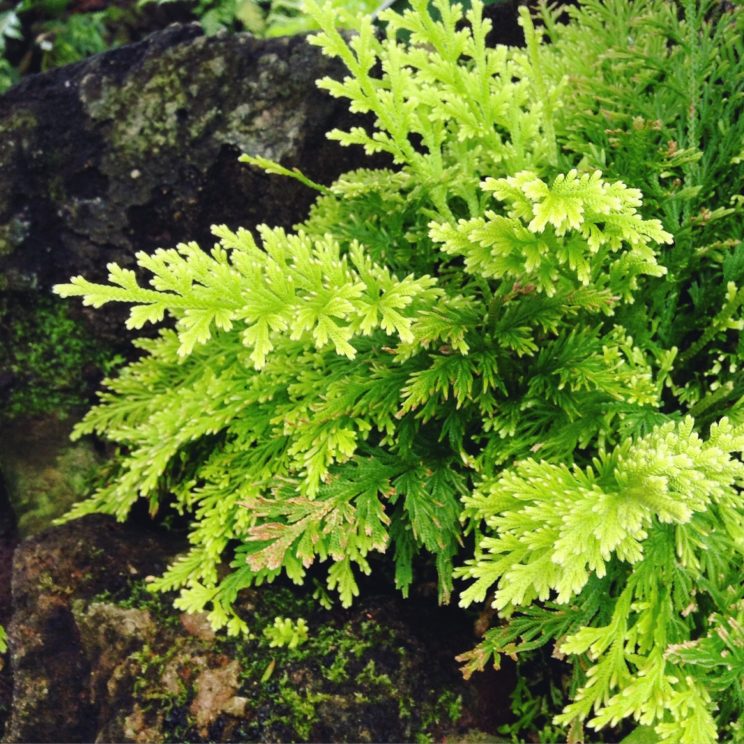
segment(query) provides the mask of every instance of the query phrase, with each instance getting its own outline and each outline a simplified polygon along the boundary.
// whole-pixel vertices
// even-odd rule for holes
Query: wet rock
[[[221,223],[250,227],[262,221],[288,226],[301,218],[315,193],[288,179],[267,176],[236,161],[242,151],[264,156],[304,170],[313,178],[327,183],[360,159],[359,154],[326,141],[325,132],[349,119],[343,104],[316,89],[314,81],[325,75],[340,75],[341,68],[301,37],[258,40],[246,33],[205,37],[199,26],[174,25],[139,42],[45,74],[28,78],[0,98],[0,172],[0,271],[6,290],[44,289],[77,273],[101,277],[109,260],[131,265],[134,253],[192,238],[210,243],[209,225]]]
[[[239,678],[240,666],[237,661],[232,661],[220,669],[205,669],[197,678],[195,684],[195,696],[189,708],[190,713],[194,716],[195,724],[201,736],[207,737],[209,733],[209,726],[216,722],[222,713],[239,718],[244,716],[249,702],[246,697],[240,697],[236,695],[239,688]]]

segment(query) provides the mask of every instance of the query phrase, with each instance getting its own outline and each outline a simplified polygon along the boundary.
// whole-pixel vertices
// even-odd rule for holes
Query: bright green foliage
[[[119,4],[111,3],[101,10],[87,11],[69,0],[13,0],[0,4],[0,92],[11,86],[22,76],[31,72],[43,71],[74,62],[131,40],[135,27],[141,20],[135,7],[125,7]]]
[[[3,626],[0,626],[0,654],[4,654],[7,650],[7,635],[5,630]]]
[[[312,239],[302,232],[289,236],[281,229],[260,228],[262,243],[260,247],[248,231],[241,229],[234,233],[225,227],[216,227],[213,232],[221,241],[207,255],[195,243],[183,244],[174,250],[158,250],[152,255],[137,253],[138,264],[152,273],[151,289],[141,288],[133,271],[109,264],[111,287],[95,285],[79,277],[58,291],[63,296],[82,295],[86,304],[97,308],[109,301],[135,302],[126,325],[133,330],[162,319],[167,312],[178,320],[179,357],[188,356],[197,344],[208,343],[214,331],[231,331],[237,324],[243,345],[251,350],[250,359],[257,370],[264,367],[278,335],[297,342],[306,339],[319,349],[330,346],[338,353],[353,359],[357,354],[349,340],[358,335],[369,335],[379,327],[407,342],[412,341],[411,322],[418,306],[430,307],[441,293],[433,290],[434,280],[426,276],[415,280],[411,275],[399,282],[386,268],[373,264],[358,244],[352,245],[347,256],[342,256],[338,242],[329,236]]]
[[[308,639],[308,627],[306,621],[301,618],[294,622],[288,618],[276,617],[273,624],[264,628],[264,635],[267,639],[270,647],[275,648],[276,647],[294,649],[298,647]]]
[[[741,596],[730,591],[741,556],[742,410],[740,387],[742,296],[736,200],[717,213],[728,178],[739,184],[728,160],[737,91],[724,102],[711,98],[721,117],[720,138],[684,140],[681,155],[660,153],[653,126],[635,127],[631,88],[646,80],[638,105],[673,112],[690,107],[689,92],[722,75],[708,42],[720,43],[735,80],[741,71],[735,13],[715,18],[690,8],[681,16],[660,0],[638,2],[639,18],[703,41],[710,59],[690,63],[682,97],[675,79],[687,57],[647,39],[640,73],[627,58],[631,23],[623,2],[587,2],[565,29],[543,8],[553,46],[543,47],[526,11],[521,12],[528,48],[488,47],[479,2],[466,12],[444,0],[415,0],[404,13],[382,12],[383,35],[362,18],[356,36],[339,34],[333,8],[307,4],[322,31],[312,42],[347,65],[349,77],[319,83],[373,122],[330,137],[392,158],[391,168],[351,171],[326,188],[275,163],[248,157],[251,164],[298,179],[320,193],[307,219],[292,232],[261,226],[255,234],[217,226],[211,251],[192,244],[137,257],[141,274],[111,265],[109,285],[95,285],[77,276],[56,291],[94,306],[114,301],[131,303],[130,329],[169,318],[175,325],[138,344],[144,354],[115,377],[75,434],[100,433],[125,448],[118,476],[72,513],[109,512],[123,520],[138,497],[192,514],[191,546],[153,586],[181,590],[178,606],[190,612],[208,608],[212,622],[236,634],[247,629],[231,608],[240,589],[285,575],[299,583],[314,564],[326,564],[326,586],[349,605],[382,552],[394,563],[395,585],[407,595],[418,561],[435,562],[441,602],[453,592],[453,563],[471,535],[477,552],[459,573],[476,581],[462,595],[465,603],[491,598],[503,620],[465,660],[472,671],[502,654],[526,652],[553,641],[574,663],[573,700],[555,721],[579,731],[584,720],[600,728],[632,717],[669,741],[710,741],[736,718],[742,701],[736,687]],[[592,98],[592,74],[628,126],[628,145],[602,148],[607,111]],[[698,206],[704,194],[721,232],[697,233]],[[666,76],[643,78],[652,52],[675,68]],[[614,75],[616,55],[641,79]],[[231,573],[217,572],[226,555],[232,556]],[[601,28],[603,22],[620,37],[617,47]],[[717,649],[732,656],[716,667]]]
[[[372,21],[363,19],[358,35],[347,42],[335,28],[332,8],[320,8],[311,0],[306,6],[318,19],[325,32],[312,39],[328,55],[340,58],[352,73],[342,81],[325,78],[318,83],[336,97],[349,98],[351,111],[374,114],[375,126],[371,133],[358,126],[347,132],[334,131],[329,136],[345,145],[362,145],[368,153],[386,152],[404,167],[401,185],[415,198],[424,198],[436,207],[438,215],[449,215],[458,207],[452,201],[461,200],[472,215],[481,213],[484,199],[479,190],[481,176],[497,173],[513,173],[527,167],[536,168],[550,161],[555,145],[545,134],[553,123],[545,116],[547,103],[539,95],[528,57],[523,52],[502,47],[488,48],[484,42],[491,23],[481,19],[481,5],[477,2],[465,15],[460,6],[438,3],[439,22],[429,15],[425,0],[411,2],[412,9],[399,14],[387,10],[380,16],[386,24],[386,39],[378,40]],[[556,100],[565,87],[561,82],[545,93],[552,100]],[[401,31],[411,36],[408,45],[397,40]],[[372,74],[379,64],[384,72],[380,78]],[[471,27],[457,27],[464,15]]]
[[[350,173],[321,198],[306,225],[293,234],[262,226],[260,245],[248,231],[214,228],[220,242],[207,254],[193,243],[136,258],[151,275],[149,288],[140,285],[134,272],[110,265],[110,285],[95,285],[79,277],[56,290],[95,306],[112,301],[132,302],[129,328],[174,316],[177,328],[141,345],[148,354],[108,384],[111,391],[76,431],[104,433],[130,448],[119,478],[73,513],[105,509],[123,518],[139,494],[156,504],[164,487],[171,486],[179,507],[195,510],[194,549],[158,582],[159,588],[186,587],[180,605],[193,610],[212,602],[214,623],[228,623],[231,598],[240,587],[283,571],[297,582],[315,560],[330,561],[328,584],[347,605],[358,591],[353,568],[369,573],[369,554],[394,547],[397,586],[406,591],[412,579],[412,559],[421,549],[436,555],[442,600],[451,594],[451,560],[458,547],[460,503],[473,473],[541,446],[546,452],[567,453],[598,436],[609,436],[608,422],[659,400],[646,358],[622,330],[591,319],[629,298],[638,276],[662,272],[654,260],[653,241],[670,239],[656,222],[641,219],[639,193],[593,175],[558,177],[550,188],[535,175],[474,184],[468,221],[455,222],[452,213],[465,207],[456,174],[467,180],[499,161],[541,160],[531,149],[517,153],[514,137],[523,125],[539,131],[541,115],[525,81],[513,81],[522,52],[484,49],[485,24],[477,23],[456,57],[450,53],[440,95],[454,100],[451,116],[431,122],[433,99],[396,128],[396,136],[373,138],[411,160],[402,164],[391,224],[401,221],[396,255],[378,241],[365,241],[368,224],[358,234],[330,233],[326,215],[354,210],[359,198],[384,183],[368,172]],[[466,102],[471,79],[495,80],[515,122],[510,136],[474,147],[475,124],[462,137],[455,99]],[[505,244],[516,230],[540,244],[529,265],[472,267],[472,278],[455,270],[449,254],[468,249],[473,221]],[[444,22],[432,23],[422,10],[405,13],[403,24],[442,46],[460,18],[443,3]],[[240,539],[234,574],[217,585],[216,566],[231,540]],[[392,96],[419,106],[408,76],[385,75]],[[511,218],[485,211],[484,189],[494,191],[511,205]],[[418,59],[417,48],[397,42],[392,31],[380,53],[385,60],[408,52]],[[348,56],[350,51],[330,20],[320,42]],[[416,133],[433,138],[430,153],[420,157],[408,140]],[[432,86],[439,61],[429,54],[417,61]],[[566,318],[590,321],[570,334],[560,333]],[[367,71],[375,65],[367,45],[359,44]],[[437,202],[444,203],[449,221],[433,220]],[[462,160],[463,153],[481,150],[484,161]],[[369,22],[356,39],[374,39]],[[587,271],[597,276],[596,286],[587,286]],[[467,64],[467,51],[484,67]],[[398,279],[410,265],[418,271]],[[501,454],[491,449],[504,439]]]
[[[297,34],[315,30],[319,28],[313,17],[306,12],[304,2],[300,0],[272,0],[260,26],[255,29],[247,28],[255,33],[268,37],[272,37]],[[349,28],[354,26],[356,18],[362,15],[373,13],[379,4],[378,0],[331,0],[331,4],[337,15],[337,25],[341,28]]]
[[[565,725],[595,713],[589,724],[598,729],[631,716],[642,724],[657,724],[663,740],[692,744],[716,737],[709,692],[687,665],[685,653],[702,665],[711,640],[697,642],[701,621],[714,632],[718,616],[700,618],[698,606],[725,614],[735,634],[717,636],[732,647],[728,659],[718,657],[723,672],[718,688],[739,696],[743,640],[737,620],[727,614],[734,608],[729,587],[736,582],[744,552],[744,526],[740,506],[740,488],[744,480],[744,464],[735,456],[744,453],[744,426],[734,427],[725,419],[712,427],[707,441],[695,434],[691,417],[679,424],[668,423],[635,442],[628,440],[608,454],[601,452],[591,468],[581,469],[526,460],[492,480],[483,482],[465,502],[468,515],[484,520],[494,536],[481,539],[478,556],[461,570],[462,575],[476,580],[461,596],[464,604],[483,600],[491,587],[497,585],[492,604],[507,616],[536,603],[550,601],[550,613],[560,631],[559,651],[570,655],[587,655],[591,665],[576,698],[556,720]],[[510,651],[546,629],[545,618],[525,617],[511,633],[494,629],[470,659],[476,669],[491,655]],[[590,615],[587,611],[597,599],[598,586],[590,584],[591,576],[602,581],[602,596]],[[611,588],[622,578],[622,590],[614,597]],[[674,723],[664,722],[667,710],[673,711]],[[668,662],[669,653],[677,654],[678,663]],[[578,597],[580,611],[571,604]]]
[[[484,277],[522,281],[526,278],[534,282],[536,290],[552,298],[559,290],[574,289],[578,284],[590,285],[609,296],[619,295],[627,301],[632,300],[632,290],[637,288],[637,276],[641,274],[659,276],[667,272],[657,264],[652,245],[672,240],[657,220],[643,220],[635,210],[641,203],[641,193],[618,182],[611,184],[602,181],[600,172],[581,176],[574,170],[565,175],[559,175],[550,187],[531,172],[525,171],[505,179],[488,179],[482,184],[484,189],[506,204],[508,217],[487,210],[483,217],[460,221],[456,227],[449,224],[433,225],[432,236],[448,254],[464,255],[466,271]],[[627,243],[630,250],[611,260],[609,254],[617,252]]]

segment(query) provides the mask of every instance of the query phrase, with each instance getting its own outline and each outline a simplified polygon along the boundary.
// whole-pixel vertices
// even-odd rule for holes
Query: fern
[[[509,205],[506,218],[488,210],[483,217],[460,221],[457,226],[432,224],[433,240],[443,243],[444,252],[465,256],[465,269],[485,277],[510,278],[535,285],[538,290],[553,297],[561,278],[566,277],[568,286],[589,285],[630,301],[638,274],[657,276],[665,274],[665,269],[657,264],[651,244],[671,242],[672,236],[663,230],[658,220],[644,220],[635,212],[641,201],[640,191],[629,189],[621,182],[610,184],[601,180],[601,173],[579,175],[574,169],[566,175],[559,175],[550,187],[532,173],[526,171],[505,179],[487,179],[481,187]],[[608,254],[619,251],[625,242],[631,248],[615,261],[608,261]]]
[[[112,301],[130,303],[129,329],[170,320],[155,338],[137,341],[142,356],[105,383],[100,402],[77,427],[74,435],[100,434],[122,447],[118,475],[69,515],[103,511],[124,520],[138,497],[155,512],[165,504],[191,516],[190,546],[152,586],[180,592],[177,605],[187,611],[208,610],[212,624],[237,634],[249,630],[232,608],[239,590],[284,575],[298,584],[322,564],[329,589],[347,606],[360,591],[359,580],[388,556],[397,588],[407,596],[422,560],[435,565],[440,602],[450,601],[455,575],[472,580],[459,599],[466,605],[490,599],[502,619],[463,660],[468,674],[505,654],[528,653],[552,641],[573,665],[573,697],[554,725],[607,727],[631,718],[668,741],[708,742],[737,719],[740,597],[731,591],[742,547],[741,501],[744,394],[737,371],[742,359],[741,259],[736,229],[739,203],[723,192],[740,177],[731,169],[735,136],[740,68],[740,11],[717,15],[707,4],[678,13],[661,0],[642,0],[633,14],[618,0],[584,2],[565,26],[544,6],[541,27],[521,13],[528,48],[487,47],[482,7],[415,0],[407,11],[381,13],[382,35],[369,18],[359,18],[356,35],[341,35],[333,7],[307,6],[322,31],[311,41],[347,66],[349,76],[319,85],[369,117],[369,126],[329,134],[342,144],[389,155],[390,168],[353,170],[326,187],[266,159],[245,157],[247,164],[299,180],[319,194],[307,218],[290,232],[261,225],[256,234],[217,226],[211,251],[192,243],[137,256],[137,272],[110,265],[108,285],[76,277],[55,291],[97,307]],[[679,112],[693,95],[722,116],[719,138],[709,126],[709,113]],[[727,100],[702,92],[715,76],[726,77]],[[676,146],[659,140],[675,127]],[[658,128],[650,114],[658,109],[666,117]]]
[[[378,327],[411,341],[410,321],[404,312],[416,300],[430,305],[437,296],[430,277],[397,281],[388,270],[369,261],[359,246],[353,246],[347,256],[341,256],[338,243],[329,237],[312,242],[304,233],[288,236],[281,230],[260,229],[264,244],[260,249],[249,232],[242,229],[235,233],[223,226],[213,229],[220,242],[208,255],[195,244],[182,244],[176,249],[137,254],[138,264],[152,273],[151,289],[139,287],[134,272],[110,264],[109,280],[114,287],[93,284],[80,277],[74,277],[69,285],[61,285],[56,291],[62,296],[83,296],[86,304],[96,307],[111,301],[135,302],[126,325],[133,330],[162,319],[167,311],[177,319],[180,357],[189,355],[196,345],[208,342],[214,330],[229,331],[238,323],[244,344],[252,349],[251,359],[256,368],[262,368],[273,346],[272,335],[290,330],[289,339],[297,340],[308,334],[319,348],[331,344],[337,353],[353,358],[357,352],[349,342],[356,334],[368,335]]]
[[[451,222],[464,192],[439,167],[473,176],[498,162],[541,161],[541,151],[515,151],[523,127],[540,127],[541,107],[531,103],[529,82],[512,80],[528,63],[519,50],[487,50],[482,39],[489,28],[475,5],[469,30],[455,30],[463,13],[443,2],[436,22],[421,7],[398,16],[389,12],[387,41],[376,43],[369,21],[350,42],[340,37],[327,11],[314,10],[326,30],[317,43],[348,61],[357,77],[335,92],[354,97],[356,106],[388,110],[389,97],[409,102],[396,110],[409,113],[369,140],[397,153],[402,167],[397,177],[358,170],[324,191],[307,223],[291,233],[260,226],[258,242],[247,230],[213,229],[219,242],[208,253],[193,243],[137,256],[139,267],[150,274],[149,287],[132,271],[111,265],[108,286],[77,277],[56,291],[94,306],[123,301],[132,304],[127,327],[135,329],[171,316],[176,328],[141,344],[146,355],[109,383],[101,402],[76,429],[76,436],[95,431],[128,447],[119,478],[71,513],[105,510],[123,519],[137,497],[148,498],[154,510],[167,489],[175,492],[177,508],[194,511],[193,549],[155,584],[160,589],[184,587],[182,606],[192,610],[211,603],[215,624],[233,623],[215,568],[232,541],[239,541],[239,584],[273,578],[281,570],[298,582],[313,561],[330,562],[328,581],[347,605],[358,590],[354,572],[371,570],[368,556],[395,543],[397,585],[405,592],[412,581],[412,559],[420,549],[436,556],[441,600],[452,593],[452,562],[461,542],[459,514],[472,477],[490,461],[493,430],[504,440],[504,462],[539,446],[567,454],[581,441],[609,435],[609,419],[658,401],[646,360],[631,339],[601,323],[578,335],[563,335],[565,319],[613,314],[616,305],[630,298],[638,277],[664,272],[654,259],[653,243],[670,239],[656,222],[641,218],[639,192],[602,180],[600,174],[557,176],[550,187],[533,172],[475,183],[469,217]],[[338,213],[380,192],[389,181],[396,185],[385,220],[398,226],[395,252],[344,229]],[[477,252],[477,228],[506,244],[515,231],[544,246],[529,261],[505,268],[490,261],[468,263],[470,277],[454,270],[451,255]],[[477,80],[509,96],[509,114],[487,111],[489,119],[462,126],[460,107],[470,107],[468,116],[487,115],[470,100]],[[523,387],[527,407],[549,400],[549,410],[528,428],[510,426],[502,417]],[[481,142],[482,159],[461,163],[463,141],[470,151],[483,123],[509,129],[511,135]],[[554,420],[579,420],[587,405],[605,414],[573,434],[554,426]],[[445,117],[431,117],[436,99],[420,95],[436,84],[452,103]],[[509,218],[486,210],[483,194],[492,192],[509,203]],[[420,71],[420,81],[394,71],[403,59]],[[379,59],[385,72],[382,86],[367,76]],[[176,463],[187,459],[190,476],[175,480]],[[432,145],[421,155],[411,143],[416,134]],[[429,220],[439,204],[444,206],[447,220]],[[395,39],[401,28],[412,35],[412,44]],[[414,264],[416,273],[397,278],[404,266]],[[423,40],[440,52],[421,55]],[[459,40],[452,50],[445,41],[451,33]]]
[[[499,629],[484,643],[480,654],[464,658],[480,668],[492,654],[507,653],[518,636],[528,640],[538,630],[543,644],[554,638],[561,653],[586,657],[590,664],[583,687],[555,722],[566,725],[594,714],[589,724],[598,729],[631,716],[644,726],[654,724],[663,741],[705,742],[715,738],[714,705],[705,687],[685,668],[685,649],[696,649],[698,628],[721,622],[701,608],[717,607],[720,612],[730,612],[730,604],[720,602],[737,573],[744,547],[739,488],[744,480],[744,466],[738,457],[744,450],[744,429],[722,420],[704,441],[694,431],[694,420],[665,424],[639,440],[627,441],[609,453],[601,452],[591,468],[580,469],[526,459],[494,480],[483,482],[465,502],[468,517],[485,521],[491,535],[481,538],[477,556],[457,572],[475,581],[461,596],[462,605],[482,601],[495,584],[493,606],[508,618],[538,601],[550,603],[545,617],[531,613],[509,619],[515,634]],[[604,625],[572,609],[561,611],[563,605],[593,606],[582,599],[585,592],[594,592],[590,577],[614,579],[604,581],[604,604],[612,602],[612,613]],[[698,551],[703,543],[714,553],[710,559]],[[681,664],[671,664],[669,658],[676,655]],[[724,635],[732,645],[740,642]]]

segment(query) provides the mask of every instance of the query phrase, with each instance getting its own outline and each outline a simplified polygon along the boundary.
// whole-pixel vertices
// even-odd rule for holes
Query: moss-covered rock
[[[47,530],[20,543],[13,556],[11,613],[7,627],[13,685],[13,698],[5,735],[6,741],[94,741],[98,714],[90,692],[90,665],[82,648],[73,609],[76,600],[86,602],[103,591],[122,591],[134,580],[161,569],[178,548],[168,536],[156,535],[145,527],[118,525],[110,518],[96,515]]]
[[[0,97],[0,267],[4,291],[42,291],[78,272],[101,277],[109,260],[131,263],[134,253],[189,239],[209,239],[209,225],[223,223],[249,227],[264,221],[288,226],[300,219],[315,195],[307,188],[280,178],[271,178],[236,162],[242,151],[277,159],[307,171],[314,179],[326,182],[361,162],[362,155],[324,140],[326,131],[349,122],[343,104],[316,90],[315,79],[340,73],[340,65],[324,57],[302,37],[258,40],[246,33],[205,37],[198,25],[174,25],[144,40],[24,81]]]
[[[7,741],[225,742],[230,741],[432,741],[448,736],[461,740],[468,726],[483,723],[477,687],[461,679],[453,655],[472,642],[468,631],[428,601],[407,602],[392,596],[369,596],[349,610],[325,608],[307,592],[280,585],[268,585],[241,593],[237,606],[252,630],[249,638],[231,638],[214,632],[202,615],[185,614],[173,608],[172,597],[149,593],[146,575],[157,572],[184,547],[169,534],[115,523],[109,517],[91,516],[49,530],[21,543],[14,556],[12,613],[7,627],[14,686]],[[285,628],[307,622],[308,633],[276,632],[276,617],[291,621]]]
[[[33,535],[50,526],[54,520],[63,515],[71,506],[89,493],[104,459],[90,440],[70,443],[69,435],[74,419],[59,419],[53,416],[38,418],[24,418],[3,423],[3,445],[0,449],[0,473],[17,520],[18,531],[22,537]]]
[[[120,360],[113,348],[97,339],[80,319],[74,316],[71,305],[58,298],[38,293],[32,297],[17,294],[0,295],[0,419],[5,421],[21,417],[67,417],[74,409],[90,404],[94,387],[100,382],[101,376],[111,371]]]
[[[178,614],[165,599],[149,595],[140,582],[126,595],[103,597],[85,607],[79,604],[76,614],[82,644],[90,662],[94,699],[105,713],[99,717],[99,739],[129,741],[427,741],[455,728],[462,717],[466,689],[452,666],[432,657],[405,618],[398,601],[387,597],[368,600],[352,611],[324,610],[313,599],[280,587],[267,587],[245,594],[240,605],[252,631],[249,639],[232,639],[214,634],[203,616]],[[272,646],[266,631],[277,616],[306,619],[310,629],[307,640],[294,648]]]

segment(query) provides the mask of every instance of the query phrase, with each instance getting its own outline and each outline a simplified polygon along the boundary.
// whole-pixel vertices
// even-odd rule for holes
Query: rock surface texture
[[[139,42],[45,74],[28,78],[0,99],[0,271],[6,291],[45,288],[76,273],[102,277],[107,261],[132,262],[135,251],[208,238],[210,225],[224,222],[249,227],[266,220],[288,226],[298,219],[314,196],[308,188],[284,178],[269,177],[236,161],[242,152],[265,156],[304,170],[314,179],[329,182],[360,156],[325,140],[325,133],[347,116],[343,104],[318,91],[313,83],[319,76],[340,74],[340,68],[301,37],[258,40],[246,33],[205,38],[198,25],[174,25]]]
[[[81,644],[80,632],[72,608],[103,591],[115,592],[127,586],[132,580],[163,568],[175,551],[173,546],[155,539],[140,527],[116,524],[111,518],[95,515],[47,531],[25,541],[15,550],[12,573],[12,614],[7,628],[13,677],[13,699],[4,739],[9,742],[65,742],[94,741],[97,730],[97,709],[90,690],[91,667]]]
[[[265,587],[243,593],[237,607],[255,634],[249,639],[232,639],[214,632],[204,616],[181,613],[172,607],[172,597],[152,596],[146,589],[146,575],[157,572],[184,547],[175,539],[137,526],[116,524],[110,517],[94,515],[49,530],[22,542],[14,555],[12,616],[8,628],[15,688],[4,742],[140,742],[148,744],[170,741],[411,741],[421,734],[458,736],[479,720],[477,691],[462,681],[454,665],[455,638],[467,645],[462,623],[446,626],[449,640],[426,638],[437,610],[382,596],[367,597],[350,610],[323,610],[311,596],[293,593],[285,587]],[[294,649],[274,646],[262,631],[278,616],[306,618],[310,629],[308,641]]]
[[[70,443],[69,438],[73,419],[63,420],[49,417],[35,420],[15,420],[3,424],[4,442],[0,452],[0,470],[9,501],[16,519],[18,536],[22,538],[43,530],[89,493],[104,457],[96,448],[91,438]],[[2,540],[2,527],[0,527],[0,540]],[[1,573],[5,566],[0,566]]]

